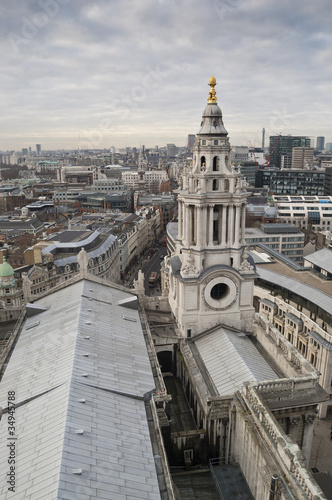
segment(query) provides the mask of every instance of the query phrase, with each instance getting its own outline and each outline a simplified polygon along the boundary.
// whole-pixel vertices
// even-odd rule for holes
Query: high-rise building
[[[41,151],[41,146],[40,144],[36,144],[36,152],[37,156],[39,156]]]
[[[291,166],[292,150],[295,147],[310,147],[311,142],[309,137],[301,136],[293,136],[289,135],[285,136],[279,135],[281,136],[270,136],[270,142],[269,149],[271,157],[270,165],[279,168],[287,168]]]
[[[28,155],[28,148],[22,148],[22,155]]]
[[[193,134],[189,134],[188,136],[187,149],[192,150],[194,145],[195,137],[195,135]]]
[[[316,149],[320,151],[322,151],[324,150],[325,138],[326,137],[320,136],[318,138],[317,136],[316,143]]]
[[[325,172],[324,194],[324,195],[328,195],[331,196],[332,194],[332,167],[326,167]]]
[[[262,148],[264,151],[265,143],[265,128],[263,128],[262,131]]]
[[[314,148],[312,147],[294,147],[292,151],[292,163],[291,168],[297,169],[312,168],[313,162],[314,152]]]
[[[328,151],[332,151],[332,142],[328,142],[330,143],[326,143],[326,148],[324,148]]]
[[[174,156],[178,153],[178,149],[175,144],[167,144],[166,146],[166,150],[167,156]]]

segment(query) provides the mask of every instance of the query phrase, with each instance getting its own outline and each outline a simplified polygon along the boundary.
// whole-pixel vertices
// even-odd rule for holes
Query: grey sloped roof
[[[304,261],[308,261],[308,262],[321,268],[332,274],[332,251],[326,248],[321,250],[320,250],[304,257]]]
[[[117,303],[131,295],[114,287],[87,280],[82,280],[36,301],[36,305],[44,305],[48,310],[27,319],[0,385],[0,407],[7,407],[8,391],[15,391],[17,403],[22,403],[16,408],[17,472],[16,493],[8,492],[5,473],[0,476],[0,499],[87,499],[158,499],[160,495],[143,396],[154,388],[154,381],[138,314],[135,310],[124,311]],[[0,444],[0,469],[5,472],[8,468],[7,439],[1,439]],[[1,436],[7,436],[7,418],[5,413],[0,423]]]
[[[220,396],[226,396],[234,394],[237,390],[241,390],[244,381],[258,381],[276,379],[276,374],[257,350],[251,341],[246,335],[237,333],[222,327],[207,335],[195,340],[195,344],[215,386]]]
[[[268,270],[265,266],[257,266],[257,272],[260,278],[264,280],[272,283],[278,286],[289,290],[315,304],[330,314],[332,314],[332,303],[331,296],[326,294],[315,288],[295,279],[273,271]]]
[[[79,239],[79,241],[62,242],[58,242],[52,243],[48,246],[42,249],[42,254],[44,255],[51,254],[55,255],[59,250],[68,250],[77,249],[78,252],[82,247],[92,243],[98,239],[99,235],[98,231],[91,231],[85,239]],[[78,232],[79,235],[82,232]]]
[[[89,259],[98,257],[106,252],[115,241],[116,241],[117,237],[112,234],[110,234],[98,247],[88,252],[87,253]],[[65,264],[70,264],[77,263],[77,255],[71,255],[73,256],[69,256],[59,259],[55,259],[53,264],[57,267],[61,267],[67,265]]]

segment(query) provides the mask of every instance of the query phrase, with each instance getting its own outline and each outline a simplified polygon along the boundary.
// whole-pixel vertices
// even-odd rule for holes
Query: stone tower
[[[178,191],[178,231],[175,241],[175,249],[170,258],[166,260],[163,273],[163,287],[167,290],[170,306],[182,337],[194,336],[216,325],[226,325],[247,332],[252,331],[254,314],[253,301],[254,268],[248,261],[244,246],[244,237],[247,193],[246,182],[241,179],[241,174],[230,162],[230,146],[227,132],[223,124],[222,113],[218,104],[215,90],[216,80],[212,76],[209,81],[210,89],[207,105],[203,112],[200,129],[195,138],[192,164],[183,172],[182,185]]]
[[[14,271],[11,265],[7,262],[5,257],[3,257],[3,261],[0,267],[0,322],[3,321],[16,320],[22,307],[21,302],[21,291],[17,287],[16,279],[14,277]]]

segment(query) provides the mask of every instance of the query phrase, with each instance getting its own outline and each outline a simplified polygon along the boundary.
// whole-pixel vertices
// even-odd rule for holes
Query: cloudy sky
[[[1,94],[2,100],[0,150],[19,149],[41,143],[43,149],[88,147],[159,146],[172,142],[184,146],[188,134],[197,132],[208,93],[208,79],[212,75],[216,76],[218,102],[222,109],[226,127],[233,145],[261,145],[262,127],[266,128],[266,136],[279,133],[326,137],[332,143],[331,91],[332,85],[332,0],[142,0],[8,0],[1,3]]]

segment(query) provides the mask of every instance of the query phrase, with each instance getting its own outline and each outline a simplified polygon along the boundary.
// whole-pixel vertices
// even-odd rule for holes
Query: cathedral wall
[[[240,306],[252,306],[253,286],[253,282],[248,281],[241,283],[240,296]]]
[[[20,308],[0,309],[0,322],[14,321],[17,320],[22,310],[21,306]]]
[[[234,458],[239,464],[255,500],[266,500],[269,496],[269,481],[266,476],[269,470],[271,476],[274,471],[270,470],[272,465],[264,455],[262,447],[251,421],[247,419],[247,414],[238,407],[236,414],[236,432],[234,438]]]

